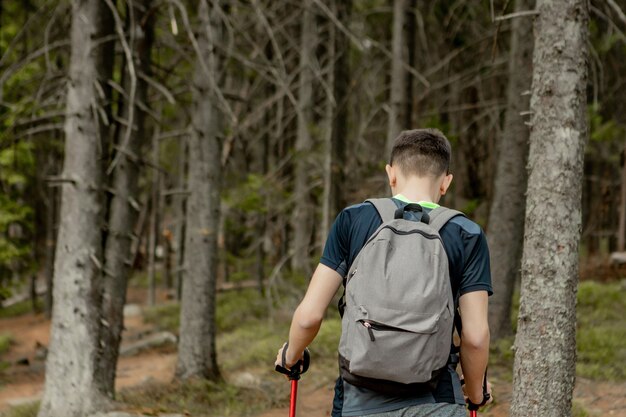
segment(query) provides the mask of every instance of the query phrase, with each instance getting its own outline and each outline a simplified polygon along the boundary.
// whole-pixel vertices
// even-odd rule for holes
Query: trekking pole
[[[304,351],[304,355],[303,360],[300,360],[290,368],[284,367],[286,360],[286,354],[288,343],[286,343],[283,349],[282,358],[282,365],[276,365],[275,370],[280,373],[287,375],[291,383],[290,408],[289,417],[295,417],[296,415],[297,392],[298,384],[301,374],[305,373],[308,369],[310,364],[310,354],[307,347]]]

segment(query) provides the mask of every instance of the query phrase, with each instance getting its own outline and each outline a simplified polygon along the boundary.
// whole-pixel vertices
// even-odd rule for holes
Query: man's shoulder
[[[483,231],[479,224],[478,224],[463,214],[454,217],[448,222],[444,228],[451,226],[459,231],[463,232],[469,235],[479,235],[483,234]]]
[[[355,204],[348,206],[341,211],[340,217],[342,217],[344,221],[355,222],[369,222],[373,219],[379,218],[378,213],[375,207],[369,202],[365,201],[365,202]]]

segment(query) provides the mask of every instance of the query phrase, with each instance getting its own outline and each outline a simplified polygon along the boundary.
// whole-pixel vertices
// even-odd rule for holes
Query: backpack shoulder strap
[[[398,208],[391,198],[377,198],[375,199],[369,199],[365,201],[371,203],[375,207],[383,222],[384,223],[394,219],[395,212]]]
[[[430,218],[429,225],[437,231],[438,231],[450,220],[454,217],[459,216],[459,215],[464,216],[462,212],[444,207],[440,206],[432,210],[429,214]]]

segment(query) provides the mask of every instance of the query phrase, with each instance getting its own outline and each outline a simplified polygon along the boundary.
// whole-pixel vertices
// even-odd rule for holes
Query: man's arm
[[[289,336],[289,345],[286,354],[286,360],[285,367],[290,368],[302,357],[304,349],[313,341],[319,330],[326,308],[342,283],[342,279],[341,275],[332,269],[322,264],[319,264],[313,275],[304,298],[295,311],[292,320]],[[281,365],[283,348],[281,348],[278,353],[276,364]]]
[[[474,291],[461,296],[459,300],[459,307],[462,324],[460,356],[465,384],[465,393],[473,403],[480,404],[483,400],[483,388],[484,376],[488,361],[490,336],[488,322],[488,293],[484,291]]]

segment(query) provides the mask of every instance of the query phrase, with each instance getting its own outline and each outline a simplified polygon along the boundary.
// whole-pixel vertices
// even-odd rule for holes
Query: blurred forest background
[[[384,170],[391,141],[402,129],[424,127],[440,128],[452,142],[454,184],[442,204],[461,210],[484,227],[490,240],[495,289],[491,315],[494,375],[503,390],[490,415],[505,415],[510,388],[516,294],[523,237],[533,40],[533,0],[388,0],[196,0],[0,1],[0,316],[0,411],[12,415],[37,415],[52,313],[60,325],[81,328],[89,341],[59,340],[66,356],[73,357],[94,377],[91,383],[58,370],[56,386],[46,380],[46,391],[63,395],[72,385],[97,405],[114,396],[132,410],[148,413],[187,412],[191,415],[253,415],[285,404],[288,392],[284,380],[271,374],[272,356],[287,336],[287,323],[320,256],[329,226],[344,206],[389,193]],[[625,300],[626,176],[626,16],[625,0],[590,0],[587,106],[589,134],[584,163],[577,373],[581,378],[574,413],[594,416],[594,407],[606,411],[614,398],[626,398]],[[313,350],[315,362],[309,378],[311,398],[332,384],[340,325],[336,311],[331,311]],[[600,380],[609,394],[589,393]]]

